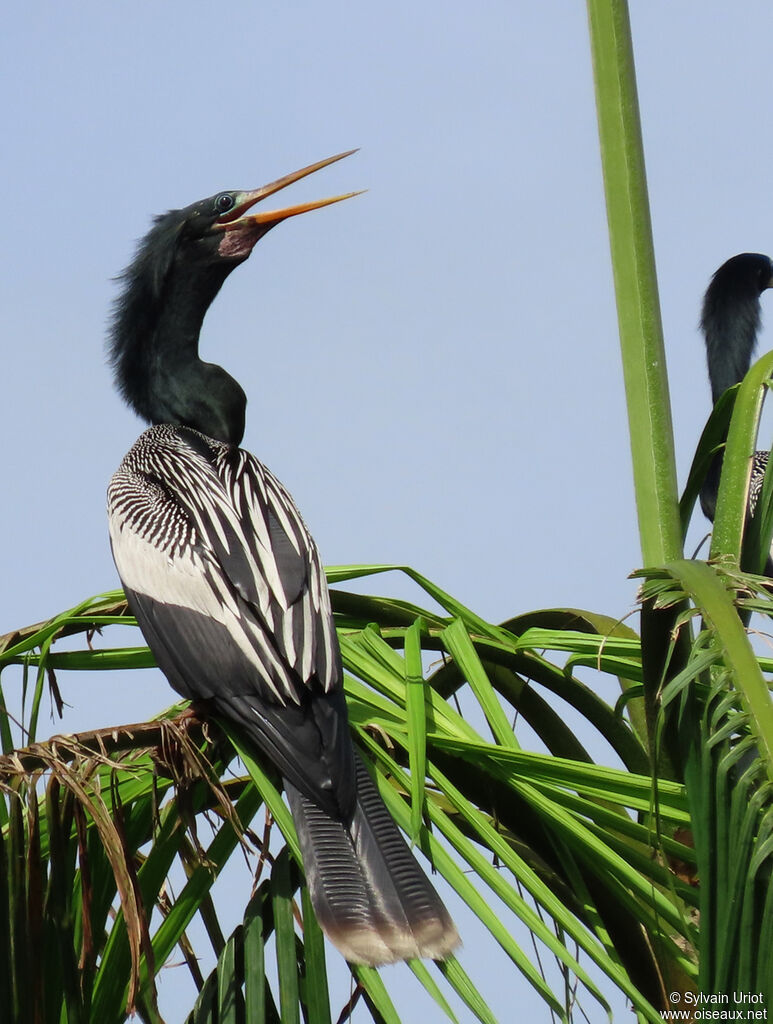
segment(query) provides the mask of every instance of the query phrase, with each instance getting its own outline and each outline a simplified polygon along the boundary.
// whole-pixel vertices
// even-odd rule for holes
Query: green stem
[[[633,473],[643,565],[657,566],[683,557],[673,439],[668,386],[630,26],[626,0],[587,0],[602,164],[628,414]],[[683,648],[674,659],[670,640],[678,610],[659,611],[646,602],[642,609],[642,648],[645,710],[650,754],[654,764],[659,687],[687,655]],[[678,743],[669,731],[666,746],[672,760],[679,756]],[[659,773],[673,778],[674,767],[661,756]]]
[[[591,39],[600,142],[628,412],[639,529],[644,565],[656,565],[682,556],[672,427],[664,350],[628,10],[626,0],[587,0]]]

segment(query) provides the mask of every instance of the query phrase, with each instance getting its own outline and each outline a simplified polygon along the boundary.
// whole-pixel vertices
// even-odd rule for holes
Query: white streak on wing
[[[245,550],[250,551],[254,545],[257,549],[260,571],[260,575],[264,578],[273,596],[286,612],[290,606],[289,598],[284,588],[274,552],[266,512],[269,507],[274,507],[264,487],[264,482],[258,473],[246,471],[233,484],[233,504],[240,508],[246,507],[248,518],[236,517],[235,522]],[[252,545],[246,535],[248,530],[252,535]],[[268,614],[268,603],[262,610],[263,614]],[[258,485],[259,491],[257,495],[253,483]],[[252,466],[258,465],[253,461]]]
[[[288,660],[295,668],[299,668],[298,663],[298,655],[295,649],[293,629],[294,616],[299,613],[297,608],[292,607],[285,612],[282,618],[282,624],[283,642]]]
[[[220,494],[212,492],[211,487],[207,487],[205,500],[201,502],[207,529],[213,528],[226,551],[230,552],[230,546],[225,531],[222,526],[223,518],[233,526],[235,522],[238,530],[238,523],[233,515],[233,511],[227,503],[220,500]],[[210,482],[205,481],[205,486]]]
[[[301,551],[300,543],[297,535],[299,524],[303,529],[303,533],[308,533],[296,509],[296,517],[291,520],[287,513],[287,505],[291,500],[284,488],[280,486],[270,488],[274,492],[270,496],[271,507],[275,513],[282,527],[292,544],[296,552],[300,555]],[[268,481],[269,485],[279,483],[271,476]],[[307,534],[309,542],[312,539]]]
[[[289,660],[306,684],[316,674],[317,650],[324,644],[327,664],[326,678],[319,681],[327,691],[338,684],[336,651],[337,639],[334,633],[329,595],[316,546],[301,516],[285,488],[268,470],[247,453],[244,462],[244,472],[233,481],[234,505],[238,509],[246,502],[250,510],[249,520],[255,532],[253,544],[257,541],[260,553],[271,544],[263,509],[271,508],[294,547],[307,563],[307,586],[294,605],[288,609],[287,599],[277,574],[279,586],[275,592],[277,599],[283,610],[282,638]],[[303,643],[299,652],[292,640],[291,616],[301,614],[303,623]],[[276,568],[275,558],[271,554],[271,566]],[[255,567],[265,570],[266,566]]]
[[[264,509],[267,504],[263,493],[256,495],[252,485],[254,480],[260,487],[261,482],[255,474],[246,472],[234,482],[232,493],[232,507],[243,508],[246,504],[248,519],[234,514],[233,518],[234,528],[242,539],[242,545],[245,551],[251,551],[253,546],[257,548],[258,560],[257,573],[252,573],[255,577],[264,580],[273,597],[279,601],[284,609],[289,607],[272,547],[270,532]],[[268,615],[270,608],[270,599],[267,592],[265,605],[260,609],[264,615]],[[252,535],[252,545],[246,534],[249,530]]]
[[[320,598],[321,584],[320,573],[316,559],[311,562],[311,569],[309,583],[310,598],[315,612],[319,613],[323,603]],[[325,591],[325,597],[327,597],[327,591]]]
[[[327,586],[316,546],[289,494],[275,477],[251,455],[199,435],[212,454],[212,461],[198,449],[183,429],[164,425],[147,429],[129,453],[111,483],[108,497],[116,565],[127,587],[153,599],[191,609],[222,623],[258,674],[280,701],[297,700],[298,677],[308,686],[324,660],[326,664],[320,683],[327,691],[338,685],[337,647]],[[268,524],[269,509],[306,565],[306,585],[292,606],[282,583]],[[257,604],[243,603],[216,552],[222,547],[237,561]],[[292,624],[302,621],[302,641],[298,644]]]
[[[255,620],[248,617],[242,617],[240,621],[245,631],[253,637],[252,646],[264,660],[266,669],[273,667],[275,671],[283,681],[284,687],[280,696],[281,703],[287,703],[288,699],[297,704],[301,702],[297,692],[296,681],[288,674],[288,664],[276,651],[273,641],[267,641],[262,625]],[[267,682],[271,689],[276,692],[275,687],[269,678]]]
[[[213,483],[222,484],[218,477],[212,475],[212,480],[207,480],[206,497],[200,516],[194,513],[194,521],[206,537],[213,524],[226,549],[230,551],[230,547],[226,542],[224,533],[221,526],[221,519],[225,519],[236,537],[238,544],[244,551],[249,552],[250,548],[245,533],[245,528],[257,531],[260,525],[253,516],[246,524],[238,514],[227,491],[213,491]],[[271,595],[275,590],[278,579],[278,572],[272,555],[267,559],[265,546],[261,544],[258,536],[258,544],[262,556],[260,566],[253,566],[251,573],[257,591],[260,611],[264,618],[269,618],[271,604]],[[268,534],[264,525],[263,532]]]
[[[316,642],[324,644],[326,664],[326,671],[325,678],[321,680],[324,690],[330,690],[337,682],[336,671],[337,660],[334,653],[336,649],[337,641],[333,624],[329,593],[321,564],[317,555],[312,559],[309,586],[310,595],[315,611],[321,634]]]
[[[315,632],[313,622],[311,604],[308,592],[303,597],[302,603],[303,615],[303,631],[304,641],[302,652],[302,660],[300,668],[300,672],[303,679],[310,679],[313,669]]]
[[[239,612],[232,595],[222,586],[213,587],[210,582],[219,582],[221,578],[220,566],[210,557],[203,558],[192,549],[170,555],[140,537],[127,527],[121,528],[111,517],[110,530],[114,557],[119,574],[126,587],[163,604],[178,606],[201,614],[222,624],[247,660],[256,670],[264,684],[272,691],[278,702],[284,704],[289,696],[297,700],[292,686],[288,686],[288,694],[279,691],[261,660],[261,654],[276,667],[281,677],[286,677],[287,671],[249,622]]]

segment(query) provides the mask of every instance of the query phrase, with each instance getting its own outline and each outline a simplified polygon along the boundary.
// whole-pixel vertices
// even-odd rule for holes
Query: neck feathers
[[[130,407],[146,422],[189,426],[226,443],[239,443],[243,435],[246,397],[238,383],[219,366],[203,362],[198,355],[198,340],[204,316],[233,265],[225,262],[187,265],[178,257],[177,240],[183,224],[169,213],[157,221],[138,249],[137,255],[122,276],[124,288],[116,302],[110,331],[109,356],[119,392]]]
[[[751,296],[740,298],[732,304],[727,303],[722,310],[707,315],[705,308],[702,323],[706,339],[708,367],[712,391],[712,398],[715,403],[725,390],[742,380],[750,367],[761,319],[759,296],[756,292]]]
[[[713,399],[715,403],[726,389],[741,381],[750,367],[761,322],[761,310],[760,297],[764,289],[770,286],[772,269],[770,259],[760,254],[747,253],[731,258],[715,273],[705,295],[700,325],[705,335],[709,373]]]

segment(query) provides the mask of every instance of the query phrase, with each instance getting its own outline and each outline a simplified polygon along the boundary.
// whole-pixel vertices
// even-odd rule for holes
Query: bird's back
[[[317,549],[289,494],[266,467],[248,453],[187,428],[163,425],[146,429],[124,459],[108,487],[108,512],[114,557],[132,609],[161,668],[177,691],[187,699],[211,702],[216,713],[234,723],[276,762],[283,775],[312,799],[325,803],[336,792],[335,811],[345,810],[354,800],[340,657],[324,575]]]

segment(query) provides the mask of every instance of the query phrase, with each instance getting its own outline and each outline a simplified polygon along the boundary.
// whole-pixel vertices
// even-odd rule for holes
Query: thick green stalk
[[[637,509],[643,561],[645,565],[656,565],[682,556],[673,439],[665,359],[629,20],[626,0],[587,0],[604,182],[629,421]]]
[[[630,26],[626,0],[587,0],[602,164],[628,414],[636,503],[643,565],[654,566],[682,558],[682,543],[668,386]],[[650,754],[654,764],[659,688],[687,657],[682,633],[677,657],[671,646],[677,610],[658,611],[652,604],[644,603],[641,617],[644,699]],[[658,758],[660,777],[678,776],[683,746],[670,727],[666,735],[666,753]]]

